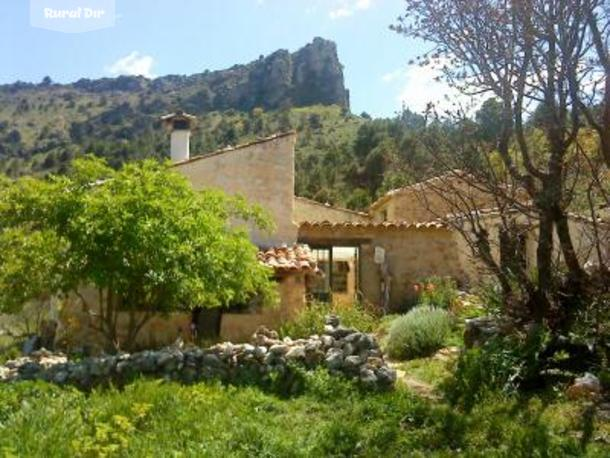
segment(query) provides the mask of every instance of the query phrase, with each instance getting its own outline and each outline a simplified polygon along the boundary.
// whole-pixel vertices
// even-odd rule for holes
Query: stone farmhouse
[[[236,341],[247,340],[260,324],[275,328],[292,317],[312,300],[342,302],[349,305],[356,301],[388,311],[398,310],[406,304],[414,294],[413,284],[432,275],[454,278],[461,287],[472,283],[486,273],[472,257],[470,250],[460,234],[440,221],[438,216],[450,213],[447,201],[428,189],[443,182],[440,177],[389,192],[371,205],[367,213],[330,206],[295,195],[294,151],[296,140],[296,132],[283,133],[210,153],[191,156],[189,142],[194,117],[178,111],[161,118],[170,133],[171,159],[175,170],[187,177],[195,189],[218,188],[229,194],[238,194],[266,209],[275,221],[276,229],[270,234],[250,230],[251,240],[260,248],[259,260],[273,269],[281,303],[275,308],[260,308],[237,304],[227,309],[199,309],[191,313],[178,313],[153,318],[139,334],[142,345],[171,344],[179,335],[188,340],[193,329],[203,338],[221,338]],[[452,185],[468,193],[478,208],[494,207],[489,195],[471,189],[457,177],[450,177]],[[591,256],[592,245],[587,239],[586,223],[576,218],[571,223],[583,257]],[[531,265],[535,262],[535,232],[524,235],[521,248],[524,261]],[[498,231],[498,214],[491,210],[483,215],[491,231]]]

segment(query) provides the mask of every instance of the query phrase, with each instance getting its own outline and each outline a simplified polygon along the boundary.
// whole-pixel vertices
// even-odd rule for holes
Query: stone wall
[[[366,222],[372,220],[368,214],[331,206],[301,197],[294,197],[294,214],[293,218],[296,223],[329,221],[330,222]]]
[[[257,246],[278,246],[284,243],[291,245],[296,241],[297,227],[293,222],[294,172],[294,148],[297,134],[291,133],[274,135],[275,136],[231,149],[208,154],[174,165],[175,169],[187,177],[195,189],[210,188],[220,189],[229,194],[239,194],[246,198],[249,202],[259,204],[269,212],[276,224],[276,231],[271,235],[263,234],[255,230],[251,231],[251,239]]]
[[[241,381],[262,382],[269,381],[274,373],[285,374],[297,366],[312,369],[320,366],[325,367],[333,374],[354,378],[367,388],[382,389],[391,388],[396,380],[396,372],[386,365],[374,336],[341,326],[336,316],[329,316],[322,336],[314,335],[306,339],[293,340],[287,337],[280,341],[276,332],[261,328],[253,335],[251,344],[235,344],[227,342],[207,348],[174,346],[157,351],[147,351],[130,354],[106,355],[71,362],[64,354],[52,353],[42,350],[6,363],[0,367],[0,382],[13,382],[23,380],[42,380],[63,385],[70,384],[86,389],[99,385],[116,384],[121,385],[140,375],[170,379],[190,383],[202,380],[218,379],[226,382]]]

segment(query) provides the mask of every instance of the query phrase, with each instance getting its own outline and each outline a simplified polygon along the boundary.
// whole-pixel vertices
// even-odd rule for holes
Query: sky
[[[364,111],[374,116],[391,116],[404,105],[420,113],[429,101],[437,101],[448,91],[444,84],[434,81],[436,74],[433,70],[407,65],[409,60],[427,50],[427,45],[399,35],[388,28],[405,9],[401,0],[116,0],[113,26],[99,30],[76,33],[64,33],[31,26],[30,6],[68,4],[77,6],[105,0],[4,0],[0,4],[0,84],[21,81],[38,82],[48,75],[56,82],[65,83],[75,81],[82,77],[93,78],[123,74],[140,74],[151,77],[173,74],[190,74],[210,70],[218,70],[249,62],[278,49],[296,50],[319,36],[337,42],[339,60],[343,63],[346,87],[350,90],[352,112],[359,114]]]

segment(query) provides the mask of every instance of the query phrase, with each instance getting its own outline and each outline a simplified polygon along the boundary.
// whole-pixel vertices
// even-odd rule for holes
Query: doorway
[[[323,275],[311,279],[307,286],[308,297],[313,300],[337,304],[352,304],[357,297],[360,281],[359,277],[360,273],[359,261],[360,255],[358,246],[329,246],[312,248],[312,252]]]

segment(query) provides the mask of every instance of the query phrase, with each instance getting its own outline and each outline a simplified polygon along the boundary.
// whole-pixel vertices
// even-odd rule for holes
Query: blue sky
[[[426,49],[424,45],[402,37],[387,29],[403,11],[402,0],[116,0],[116,22],[114,27],[90,32],[72,34],[50,31],[30,26],[29,0],[13,0],[0,2],[0,84],[18,80],[38,82],[47,74],[56,82],[71,82],[83,77],[94,78],[119,74],[140,73],[150,76],[197,73],[206,69],[215,70],[250,61],[282,47],[294,51],[318,36],[337,42],[339,57],[345,68],[346,85],[351,91],[352,112],[359,113],[365,111],[377,116],[391,116],[403,103],[417,111],[423,110],[426,102],[445,90],[440,84],[433,81],[434,71],[407,66],[408,60]],[[62,0],[79,4],[87,0]]]

